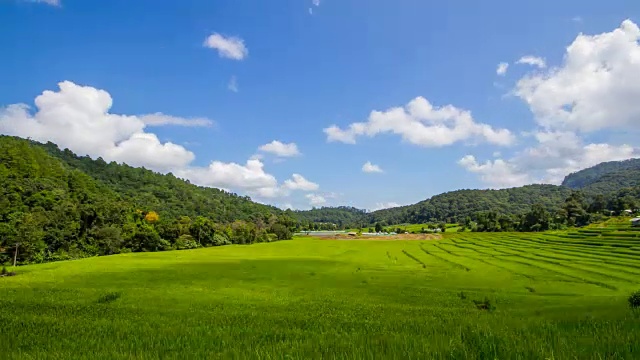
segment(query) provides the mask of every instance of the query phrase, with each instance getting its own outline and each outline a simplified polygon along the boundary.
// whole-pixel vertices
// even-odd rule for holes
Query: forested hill
[[[369,214],[369,222],[384,222],[388,224],[411,223],[420,223],[444,221],[451,222],[461,222],[467,217],[481,211],[493,211],[504,214],[523,214],[531,209],[532,204],[540,203],[548,210],[553,210],[563,203],[572,190],[568,188],[552,185],[528,185],[523,187],[495,190],[461,190],[444,193],[413,205],[376,211]]]
[[[125,164],[108,163],[100,158],[94,160],[87,156],[78,156],[67,149],[61,150],[53,143],[42,144],[31,141],[32,145],[41,147],[54,157],[65,163],[68,167],[79,170],[106,185],[136,207],[142,209],[152,209],[162,216],[174,218],[181,216],[187,216],[192,217],[203,216],[217,222],[232,222],[236,220],[250,220],[274,214],[278,215],[283,212],[278,208],[253,202],[250,198],[231,193],[215,188],[197,186],[176,177],[171,174],[164,175],[142,168],[131,167]]]
[[[380,210],[369,213],[363,210],[347,207],[340,207],[336,208],[328,207],[306,211],[295,211],[295,217],[302,222],[309,221],[317,223],[335,224],[339,227],[355,227],[366,226],[379,222],[389,225],[406,223],[449,222],[462,222],[466,217],[482,211],[493,211],[503,214],[520,215],[530,210],[533,204],[541,204],[549,211],[557,209],[565,200],[573,190],[566,187],[551,185],[529,185],[515,188],[495,190],[460,190],[444,193],[418,203],[411,205]],[[329,225],[322,228],[330,228]]]
[[[531,185],[515,188],[495,190],[460,190],[444,193],[412,205],[380,210],[369,214],[357,209],[352,209],[345,213],[345,208],[329,208],[315,209],[309,212],[295,212],[298,219],[311,219],[317,222],[343,224],[347,227],[366,226],[378,222],[389,224],[438,222],[442,221],[453,222],[463,221],[467,216],[473,217],[476,212],[491,211],[508,215],[520,215],[529,211],[532,205],[538,203],[550,211],[554,211],[562,205],[573,190],[579,190],[585,194],[587,203],[601,195],[610,203],[612,198],[626,198],[625,203],[629,203],[635,195],[621,195],[626,193],[637,194],[637,189],[640,185],[640,159],[629,160],[603,163],[568,175],[560,186],[548,185]]]
[[[133,251],[153,251],[239,243],[248,243],[287,239],[296,226],[295,220],[277,208],[255,203],[248,199],[216,189],[199,187],[169,175],[163,175],[147,170],[78,156],[67,150],[61,151],[52,143],[42,144],[14,137],[0,136],[0,265],[13,258],[14,248],[18,248],[18,263],[33,263]]]
[[[590,195],[606,194],[617,191],[623,188],[640,186],[640,159],[629,159],[631,160],[608,162],[602,163],[592,167],[570,174],[564,178],[562,185],[574,189],[579,189]]]

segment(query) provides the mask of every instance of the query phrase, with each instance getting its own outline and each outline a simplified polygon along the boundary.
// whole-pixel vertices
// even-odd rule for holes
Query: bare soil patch
[[[332,235],[323,235],[325,236],[317,235],[313,237],[325,240],[351,240],[355,241],[364,240],[371,241],[369,240],[384,241],[412,240],[437,240],[441,238],[441,235],[437,234],[403,234],[383,236],[369,235],[353,236],[345,234],[336,234]]]

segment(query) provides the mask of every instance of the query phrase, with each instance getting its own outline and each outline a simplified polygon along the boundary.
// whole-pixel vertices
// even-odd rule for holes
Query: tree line
[[[470,230],[480,232],[490,232],[513,231],[531,232],[562,229],[575,226],[580,227],[591,223],[603,221],[607,216],[616,215],[624,215],[626,210],[638,211],[640,204],[640,187],[622,189],[615,193],[607,195],[599,194],[590,199],[581,191],[573,191],[565,200],[563,204],[554,211],[549,211],[540,204],[534,204],[528,212],[520,215],[499,213],[494,211],[486,211],[478,212],[471,216],[466,217],[459,231]]]

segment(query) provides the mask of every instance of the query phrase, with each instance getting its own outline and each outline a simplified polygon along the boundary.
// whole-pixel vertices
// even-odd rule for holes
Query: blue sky
[[[321,205],[350,205],[370,209],[417,202],[438,193],[464,188],[499,188],[539,182],[557,183],[565,174],[600,162],[638,156],[640,111],[640,45],[640,4],[632,1],[538,1],[525,3],[510,1],[357,1],[353,0],[213,1],[162,1],[0,0],[0,133],[52,141],[83,154],[174,173],[199,184],[224,188],[266,203],[302,209]],[[383,172],[362,171],[368,161]],[[503,74],[497,72],[500,63],[508,64]]]

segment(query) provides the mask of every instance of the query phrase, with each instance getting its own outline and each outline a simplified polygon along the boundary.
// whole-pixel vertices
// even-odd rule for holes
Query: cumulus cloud
[[[524,64],[538,67],[539,68],[546,68],[546,60],[540,57],[532,56],[528,55],[530,56],[524,56],[519,59],[516,63],[519,64]]]
[[[381,173],[384,171],[377,165],[372,164],[370,161],[368,161],[363,165],[362,170],[363,172],[368,173]]]
[[[469,171],[480,175],[482,181],[488,184],[492,187],[497,188],[511,187],[523,185],[529,183],[530,181],[528,174],[519,173],[518,170],[513,167],[513,165],[501,159],[497,159],[493,161],[488,161],[483,164],[478,163],[474,156],[468,155],[458,161],[458,164],[462,166]]]
[[[459,164],[468,170],[479,175],[482,180],[491,187],[515,186],[535,182],[559,184],[567,174],[607,161],[622,160],[640,156],[640,150],[632,144],[615,144],[587,141],[588,135],[597,131],[599,139],[605,138],[610,130],[637,132],[640,116],[640,56],[640,28],[630,20],[626,20],[614,31],[593,35],[579,34],[567,48],[561,65],[526,75],[517,82],[514,93],[529,106],[538,127],[532,134],[535,144],[518,152],[514,157],[505,160],[500,158],[482,163],[473,156],[469,155],[460,160]],[[547,65],[538,59],[524,57],[521,61],[544,69]]]
[[[304,196],[309,200],[309,204],[312,206],[316,206],[325,204],[326,203],[326,199],[322,196],[317,194],[308,194]]]
[[[190,127],[210,127],[214,125],[214,122],[208,119],[204,118],[184,118],[172,116],[158,112],[156,113],[139,116],[145,125],[150,126],[159,126],[172,125]]]
[[[386,203],[376,203],[375,207],[371,210],[374,211],[376,211],[385,209],[397,207],[401,206],[401,205],[395,202],[388,202]]]
[[[311,191],[315,191],[319,189],[319,185],[306,179],[300,174],[293,174],[291,179],[285,180],[283,185],[285,189],[292,190]]]
[[[233,92],[237,93],[239,90],[239,89],[236,76],[232,76],[229,81],[228,85],[228,89]]]
[[[218,161],[214,161],[207,167],[193,167],[177,170],[174,175],[183,178],[188,179],[193,183],[202,186],[215,187],[225,189],[241,190],[256,195],[267,198],[272,198],[278,196],[280,191],[277,179],[272,175],[264,171],[264,165],[259,159],[250,159],[243,165],[232,162],[228,163]]]
[[[514,143],[514,137],[508,129],[494,129],[489,125],[475,122],[469,111],[459,109],[451,105],[440,107],[435,107],[426,99],[421,96],[411,101],[407,106],[392,108],[386,111],[372,111],[367,122],[352,123],[346,130],[334,125],[324,129],[328,142],[336,141],[354,145],[358,136],[365,136],[373,137],[379,134],[390,133],[400,135],[406,141],[424,147],[441,147],[461,141],[473,139],[504,146]]]
[[[498,64],[496,71],[497,75],[503,76],[506,74],[509,67],[509,64],[505,62],[502,62]]]
[[[602,162],[622,160],[640,156],[640,150],[629,145],[614,145],[603,143],[595,143],[585,144],[583,140],[573,132],[559,132],[541,131],[533,134],[538,144],[525,149],[509,160],[497,159],[480,164],[473,155],[467,155],[457,163],[469,171],[478,174],[483,182],[489,186],[495,188],[518,186],[533,183],[543,183],[560,184],[565,176],[573,172],[596,165]]]
[[[217,50],[220,57],[236,60],[242,60],[248,56],[248,50],[244,43],[244,40],[238,37],[226,37],[218,33],[214,33],[206,38],[204,42],[204,46],[213,49]]]
[[[620,27],[612,31],[596,35],[588,35],[580,34],[566,50],[563,64],[544,73],[526,76],[517,83],[515,94],[528,104],[540,125],[546,128],[573,130],[584,132],[591,132],[608,128],[637,130],[640,117],[640,54],[640,30],[636,24],[630,20],[625,20]]]
[[[293,143],[286,144],[276,140],[275,140],[270,143],[260,146],[259,149],[260,151],[273,154],[280,157],[292,157],[300,155],[297,145]]]
[[[230,191],[238,191],[262,198],[287,197],[290,190],[316,191],[320,186],[307,180],[301,175],[295,174],[281,185],[274,176],[265,171],[263,162],[257,158],[250,159],[244,164],[230,162],[212,161],[208,167],[191,166],[195,155],[182,146],[169,142],[161,142],[155,134],[146,131],[149,126],[175,125],[184,126],[210,126],[212,122],[206,119],[186,119],[158,113],[139,116],[121,115],[109,113],[113,100],[108,92],[88,86],[80,86],[69,81],[59,83],[59,91],[45,91],[35,99],[36,111],[32,113],[30,107],[24,104],[14,104],[0,109],[0,134],[30,138],[43,142],[52,141],[62,148],[67,148],[81,155],[89,155],[95,158],[101,157],[107,161],[123,162],[133,166],[141,166],[161,172],[172,172],[178,177],[190,180],[193,184],[220,188]]]
[[[103,158],[108,161],[124,162],[133,166],[143,166],[160,171],[187,166],[194,158],[194,154],[183,147],[170,142],[162,143],[155,134],[145,132],[145,121],[158,122],[189,122],[189,120],[158,114],[138,116],[120,115],[109,113],[112,103],[112,98],[108,92],[91,87],[77,85],[69,81],[59,83],[59,91],[45,91],[35,99],[36,111],[32,115],[30,107],[24,104],[14,104],[0,109],[0,133],[22,137],[44,142],[51,141],[63,148],[68,148],[79,154]]]

